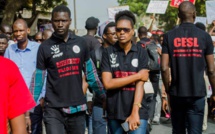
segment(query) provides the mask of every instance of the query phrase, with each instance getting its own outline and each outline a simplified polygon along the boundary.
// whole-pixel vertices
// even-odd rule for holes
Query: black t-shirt
[[[90,53],[91,51],[96,49],[97,48],[101,46],[99,42],[94,36],[88,35],[84,35],[83,38],[85,39],[86,43],[86,44],[89,48]]]
[[[150,39],[146,37],[144,37],[140,39],[141,40],[136,43],[136,44],[141,46],[141,47],[145,48],[148,43],[150,43]]]
[[[137,73],[142,69],[148,69],[148,59],[146,51],[139,46],[133,44],[130,51],[129,51],[126,56],[124,50],[119,47],[118,41],[114,46],[110,46],[104,50],[102,57],[102,64],[101,66],[102,72],[111,72],[114,79],[115,78],[120,78],[132,75]],[[118,89],[112,90],[107,90],[107,108],[108,118],[111,119],[116,119],[125,120],[131,113],[133,105],[135,89],[135,83],[126,86]],[[143,98],[142,104],[142,108],[140,108],[139,114],[141,119],[148,119],[147,105],[144,99]]]
[[[54,33],[51,38],[43,42],[40,46],[38,51],[37,60],[37,68],[43,70],[47,69],[48,74],[47,78],[46,93],[45,99],[47,103],[46,104],[50,107],[64,107],[75,106],[85,104],[86,100],[82,89],[82,73],[84,62],[89,59],[88,48],[86,44],[84,39],[73,34],[69,33],[69,37],[67,43],[62,39],[58,38]]]
[[[162,53],[167,54],[169,54],[170,61],[170,65],[172,78],[170,88],[170,95],[174,96],[183,97],[202,97],[206,95],[206,91],[205,82],[203,76],[204,72],[206,68],[206,61],[205,59],[206,55],[210,55],[213,54],[213,45],[212,40],[209,34],[202,30],[196,27],[195,26],[194,24],[190,23],[182,23],[180,26],[165,34],[164,37],[162,49]]]

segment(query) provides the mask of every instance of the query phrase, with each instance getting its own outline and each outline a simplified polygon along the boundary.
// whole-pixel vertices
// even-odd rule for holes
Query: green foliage
[[[118,0],[119,4],[122,5],[129,5],[130,9],[130,11],[131,11],[137,15],[137,16],[144,15],[147,8],[148,4],[150,0]]]
[[[43,11],[54,7],[57,5],[58,5],[62,4],[67,5],[67,2],[64,0],[45,0],[43,4],[42,5],[40,1],[42,0],[37,0],[38,2],[36,4],[41,7],[41,8]]]
[[[177,21],[177,17],[178,9],[173,7],[168,6],[165,14],[159,16],[159,25],[163,25],[164,30],[167,31],[171,29],[175,26]],[[137,15],[137,18],[146,14],[146,12],[145,14],[148,5],[150,1],[151,0],[118,0],[118,3],[121,5],[129,5],[130,9],[133,13]],[[205,1],[207,0],[196,0],[195,7],[196,5],[197,16],[206,16]],[[140,18],[139,20],[141,20]],[[141,23],[140,21],[139,23]]]
[[[28,2],[23,5],[22,8],[25,8],[29,10],[34,10],[33,7],[36,6],[34,7],[39,7],[41,11],[42,12],[46,12],[50,9],[56,6],[57,5],[58,5],[62,4],[67,5],[67,4],[66,0],[28,0]]]

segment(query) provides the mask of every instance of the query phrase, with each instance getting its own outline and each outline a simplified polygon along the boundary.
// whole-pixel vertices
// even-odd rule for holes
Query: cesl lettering
[[[195,47],[199,47],[198,42],[198,40],[195,36],[194,38],[190,37],[188,38],[184,37],[182,38],[175,38],[174,41],[174,46],[177,47],[185,47],[190,48]]]

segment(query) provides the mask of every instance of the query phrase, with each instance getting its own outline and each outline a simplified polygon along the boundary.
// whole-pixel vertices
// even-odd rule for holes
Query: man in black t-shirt
[[[209,80],[212,87],[213,93],[211,97],[214,102],[215,100],[215,75],[213,53],[213,46],[211,38],[209,34],[202,30],[196,27],[193,23],[195,20],[196,14],[196,10],[194,5],[190,1],[185,1],[180,4],[178,11],[179,11],[178,15],[182,23],[176,28],[164,35],[163,45],[162,50],[162,76],[165,88],[170,100],[171,112],[172,123],[173,129],[173,134],[186,134],[186,128],[188,133],[189,134],[202,134],[202,126],[203,120],[206,90],[205,82],[203,75],[206,68]],[[171,83],[169,86],[169,65],[171,69]]]
[[[46,88],[45,103],[44,120],[46,127],[46,132],[49,134],[85,134],[85,118],[86,102],[84,93],[83,89],[82,72],[84,70],[90,87],[94,86],[94,90],[101,91],[103,92],[103,87],[97,76],[96,72],[97,73],[92,61],[89,57],[89,53],[88,48],[84,39],[73,34],[69,31],[69,27],[71,23],[71,13],[68,7],[63,5],[59,5],[53,9],[52,14],[52,24],[55,31],[50,38],[43,42],[40,46],[37,55],[37,63],[36,70],[32,79],[33,80],[30,89],[33,93],[35,101],[38,97],[41,91],[44,80],[45,73],[47,69],[47,79]],[[100,95],[106,96],[102,92]]]
[[[86,20],[86,24],[85,27],[87,30],[87,34],[82,37],[86,40],[86,41],[87,44],[86,44],[89,48],[90,53],[91,51],[96,49],[97,48],[101,46],[99,42],[94,36],[96,35],[99,21],[100,20],[94,17],[90,17]]]
[[[139,26],[138,32],[138,36],[140,40],[140,41],[137,42],[137,45],[139,45],[143,47],[143,48],[147,47],[145,46],[150,43],[150,39],[148,38],[147,37],[147,31],[148,31],[146,27],[145,26],[141,26],[140,28]]]

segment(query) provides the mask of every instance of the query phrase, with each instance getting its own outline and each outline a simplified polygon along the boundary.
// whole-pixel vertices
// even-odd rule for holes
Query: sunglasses
[[[114,32],[112,33],[105,33],[108,35],[112,35],[113,36],[117,33]]]
[[[131,28],[116,28],[116,32],[121,32],[122,31],[126,33],[129,33],[131,30]]]
[[[36,42],[40,42],[38,41],[42,42],[44,40],[42,39],[35,39]]]

